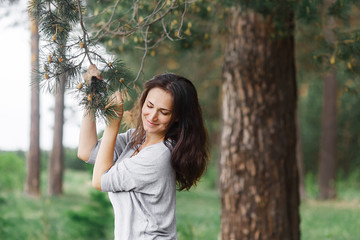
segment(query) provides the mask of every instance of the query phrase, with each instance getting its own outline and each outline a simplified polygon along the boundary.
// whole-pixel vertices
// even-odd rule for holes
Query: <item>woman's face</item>
[[[142,119],[143,127],[145,131],[147,136],[153,135],[159,137],[164,137],[168,128],[171,119],[173,107],[173,99],[172,94],[160,88],[153,88],[149,91],[142,108]]]

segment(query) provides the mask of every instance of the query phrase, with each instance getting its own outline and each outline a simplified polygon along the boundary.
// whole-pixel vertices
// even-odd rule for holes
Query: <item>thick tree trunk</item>
[[[49,174],[49,178],[48,193],[50,196],[54,195],[58,195],[62,194],[63,164],[63,135],[64,113],[64,96],[66,79],[65,75],[61,75],[58,90],[55,97],[55,117],[54,130],[53,147],[50,155],[48,172]]]
[[[32,197],[40,197],[40,153],[39,126],[40,118],[39,107],[40,103],[39,98],[39,79],[38,75],[39,63],[39,43],[38,24],[34,18],[30,17],[31,46],[31,70],[32,68],[31,77],[31,115],[30,138],[30,144],[26,162],[27,167],[26,173],[25,194]]]
[[[332,68],[332,70],[325,72],[323,79],[324,84],[323,91],[323,101],[322,124],[322,128],[320,148],[319,175],[319,199],[332,199],[336,197],[335,183],[336,171],[337,167],[336,162],[336,134],[337,130],[336,109],[337,92],[336,81],[336,70]],[[336,26],[336,21],[334,17],[328,14],[327,9],[337,0],[324,0],[323,34],[326,41],[329,45],[334,45],[336,41],[336,36],[334,29]]]
[[[287,32],[282,38],[275,38],[276,32],[273,19],[269,16],[265,18],[250,10],[243,12],[235,8],[231,10],[232,19],[227,23],[230,31],[225,52],[223,71],[223,84],[222,88],[223,98],[223,126],[221,142],[220,177],[221,201],[222,205],[221,240],[256,240],[260,239],[273,240],[296,240],[300,239],[299,226],[299,198],[298,175],[296,161],[296,128],[295,124],[296,98],[295,64],[294,62],[293,13],[281,13],[285,16],[283,23],[289,25],[284,27]]]

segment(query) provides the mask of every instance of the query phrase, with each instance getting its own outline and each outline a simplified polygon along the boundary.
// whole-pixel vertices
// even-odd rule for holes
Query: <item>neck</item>
[[[155,144],[163,141],[164,140],[164,136],[151,135],[147,134],[146,135],[145,140],[143,144],[142,145],[143,147]]]

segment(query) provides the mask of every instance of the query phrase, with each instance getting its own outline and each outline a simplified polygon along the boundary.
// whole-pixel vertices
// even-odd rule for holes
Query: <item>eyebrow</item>
[[[171,112],[171,110],[164,108],[160,108],[160,110],[165,111]],[[146,101],[152,105],[155,105],[149,100]]]

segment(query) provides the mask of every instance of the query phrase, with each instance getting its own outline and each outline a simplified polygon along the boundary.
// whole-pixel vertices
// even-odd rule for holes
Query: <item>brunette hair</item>
[[[188,190],[195,185],[205,171],[208,160],[208,144],[207,133],[204,124],[196,90],[191,81],[181,76],[169,73],[157,75],[145,83],[145,88],[139,100],[140,112],[150,90],[154,88],[160,88],[170,93],[173,98],[173,109],[172,114],[164,140],[165,145],[171,150],[171,164],[176,173],[176,180],[179,192],[184,189]],[[132,146],[137,146],[141,144],[145,137],[145,132],[142,125],[141,114],[139,114],[137,126],[132,139]]]

